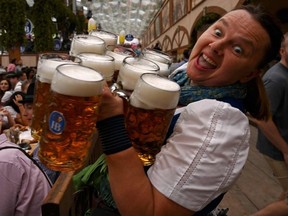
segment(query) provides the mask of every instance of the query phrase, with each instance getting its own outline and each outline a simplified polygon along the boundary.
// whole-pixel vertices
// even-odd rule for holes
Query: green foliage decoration
[[[33,7],[32,7],[30,16],[34,26],[33,30],[35,39],[34,44],[35,50],[38,52],[43,52],[53,50],[53,40],[52,35],[56,33],[56,28],[51,19],[53,15],[53,8],[51,2],[54,2],[51,0],[35,0],[34,3]]]
[[[19,46],[20,44],[24,43],[25,39],[25,30],[24,32],[25,21],[26,1],[24,0],[0,0],[0,28],[1,32],[0,41],[1,45],[8,49]]]

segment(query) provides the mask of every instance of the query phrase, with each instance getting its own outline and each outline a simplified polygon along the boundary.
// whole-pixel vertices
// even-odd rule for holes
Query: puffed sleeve
[[[162,147],[161,152],[157,155],[156,160],[152,167],[148,171],[148,176],[154,187],[168,198],[184,207],[194,211],[199,211],[212,201],[215,198],[230,188],[239,176],[248,156],[250,132],[249,122],[246,116],[239,110],[230,106],[230,104],[214,100],[207,99],[189,104],[181,114],[176,123],[173,133],[167,141],[166,145]]]

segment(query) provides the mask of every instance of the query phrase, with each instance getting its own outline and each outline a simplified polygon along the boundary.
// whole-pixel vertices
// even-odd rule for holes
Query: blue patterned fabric
[[[187,105],[192,102],[198,101],[202,99],[219,99],[228,98],[241,99],[245,98],[245,97],[247,93],[247,88],[246,84],[238,83],[231,85],[224,86],[220,87],[214,87],[200,86],[191,84],[191,81],[187,75],[186,70],[182,70],[184,71],[180,71],[170,79],[180,84],[181,90],[179,102],[180,105]]]

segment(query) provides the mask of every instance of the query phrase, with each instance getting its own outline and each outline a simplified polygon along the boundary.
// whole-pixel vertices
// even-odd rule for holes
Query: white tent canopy
[[[161,6],[163,0],[90,0],[92,1],[84,0],[76,0],[77,7],[84,7],[84,14],[91,10],[93,17],[98,25],[100,23],[103,30],[112,32],[118,35],[122,29],[128,34],[131,34],[135,37],[139,38],[155,15]]]

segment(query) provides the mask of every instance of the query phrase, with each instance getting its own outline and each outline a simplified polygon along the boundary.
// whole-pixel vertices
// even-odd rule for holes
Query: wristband
[[[103,152],[107,155],[113,154],[127,149],[131,147],[132,145],[125,127],[125,120],[124,115],[117,115],[101,121],[97,122],[97,128],[99,132],[99,135],[102,145]]]

